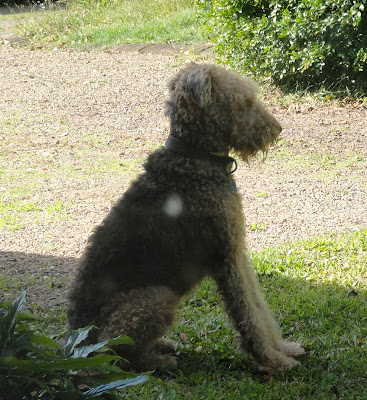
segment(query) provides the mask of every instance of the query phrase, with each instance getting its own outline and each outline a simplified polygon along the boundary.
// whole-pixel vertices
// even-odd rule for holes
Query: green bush
[[[291,89],[305,89],[325,87],[331,90],[341,90],[350,94],[357,92],[367,94],[367,0],[228,0],[198,0],[199,9],[208,19],[208,24],[217,51],[221,56],[225,56],[225,61],[238,71],[253,73],[256,77],[269,78],[280,87]]]
[[[9,6],[18,6],[27,5],[42,4],[46,2],[53,2],[56,0],[5,0],[1,3],[0,4],[0,8],[2,5]]]
[[[82,328],[72,332],[63,347],[50,337],[39,334],[33,329],[31,323],[37,320],[32,315],[21,310],[26,297],[25,292],[10,305],[0,304],[0,400],[38,399],[49,400],[74,400],[98,397],[113,399],[120,398],[116,390],[144,382],[149,378],[145,375],[139,375],[121,370],[116,364],[121,359],[107,346],[121,344],[132,344],[132,340],[123,335],[118,338],[87,346],[78,346],[87,336],[92,327]]]

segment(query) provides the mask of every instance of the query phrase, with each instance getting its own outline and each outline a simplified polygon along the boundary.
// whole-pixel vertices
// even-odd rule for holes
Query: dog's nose
[[[278,129],[278,133],[279,135],[282,131],[282,127],[281,125],[277,119],[275,119],[276,123],[277,131]]]

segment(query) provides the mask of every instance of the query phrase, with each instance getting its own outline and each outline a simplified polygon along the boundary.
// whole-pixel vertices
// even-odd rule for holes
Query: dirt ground
[[[142,170],[141,165],[148,153],[164,143],[169,131],[169,125],[164,115],[167,82],[180,67],[196,57],[188,48],[173,52],[141,52],[122,48],[99,52],[86,52],[51,50],[28,50],[3,40],[0,50],[0,301],[29,286],[29,302],[52,306],[65,301],[67,289],[76,264],[92,228],[101,221],[115,201]],[[324,233],[352,231],[367,227],[367,108],[356,104],[303,102],[295,104],[273,91],[264,93],[264,99],[283,126],[282,139],[269,153],[265,162],[256,159],[249,165],[241,163],[235,174],[247,221],[247,240],[249,249],[257,249]],[[198,62],[210,60],[210,55],[199,54]]]

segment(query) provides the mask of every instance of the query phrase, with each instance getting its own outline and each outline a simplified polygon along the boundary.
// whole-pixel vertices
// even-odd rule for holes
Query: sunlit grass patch
[[[266,163],[264,164],[264,168],[272,169],[272,162],[281,162],[284,169],[294,172],[301,172],[306,170],[311,171],[310,175],[315,178],[334,178],[351,169],[364,171],[367,166],[367,161],[363,154],[357,153],[355,151],[347,150],[341,155],[340,153],[331,148],[330,150],[325,148],[315,149],[311,151],[300,151],[303,144],[295,139],[290,141],[283,137],[267,155]]]
[[[52,9],[20,23],[19,28],[23,34],[37,42],[50,42],[62,45],[78,47],[93,46],[108,46],[126,43],[141,43],[152,42],[167,43],[171,42],[184,43],[202,43],[206,41],[203,24],[198,21],[194,0],[178,0],[174,1],[160,0],[152,2],[147,0],[120,0],[100,1],[70,0],[66,2],[67,8],[61,10],[57,9],[57,5]]]
[[[0,202],[0,228],[5,227],[10,230],[14,230],[21,229],[23,225],[19,216],[21,213],[34,212],[40,211],[40,208],[36,204],[32,203],[25,202],[17,203],[8,203]]]
[[[262,231],[266,230],[266,223],[262,222],[258,223],[250,224],[249,228],[253,231]]]
[[[350,289],[354,288],[367,289],[367,231],[362,231],[350,234],[340,235],[326,235],[314,238],[309,240],[297,242],[291,245],[284,245],[259,252],[254,253],[253,257],[258,268],[259,274],[268,276],[274,273],[280,272],[288,276],[297,276],[303,278],[308,282],[315,284],[322,283],[330,283],[339,285]]]
[[[0,202],[0,228],[4,228],[11,231],[21,229],[24,227],[23,221],[26,216],[29,223],[29,214],[31,214],[30,219],[35,223],[41,223],[41,224],[71,217],[68,213],[66,205],[59,201],[47,204],[38,204],[33,202],[20,201],[16,202]]]

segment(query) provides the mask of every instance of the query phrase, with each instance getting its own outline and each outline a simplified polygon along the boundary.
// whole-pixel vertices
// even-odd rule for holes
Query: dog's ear
[[[199,107],[204,107],[211,103],[212,95],[212,82],[211,77],[208,70],[196,69],[189,73],[187,77],[185,87],[187,96]]]

